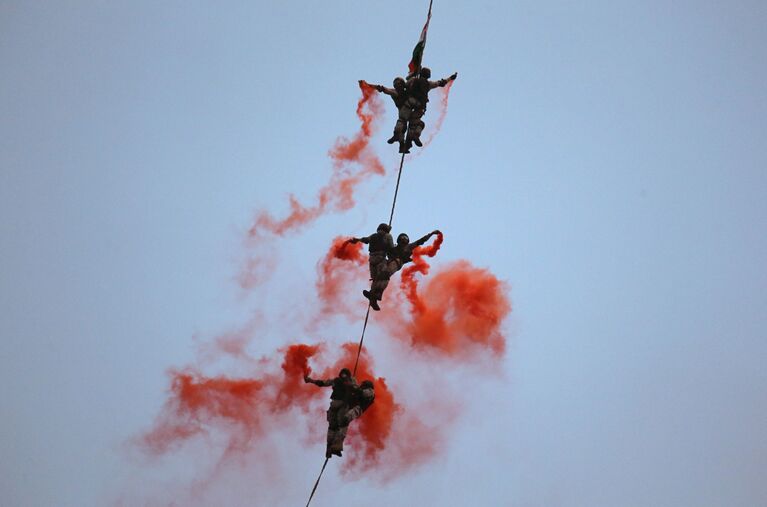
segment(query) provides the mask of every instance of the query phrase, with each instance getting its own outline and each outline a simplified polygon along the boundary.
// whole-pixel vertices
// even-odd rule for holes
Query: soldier
[[[328,428],[327,439],[326,457],[330,458],[333,453],[341,457],[341,450],[337,448],[336,444],[340,427],[341,416],[346,414],[351,407],[348,402],[356,397],[355,391],[360,389],[348,368],[344,368],[340,370],[338,377],[332,379],[316,380],[309,377],[308,375],[303,378],[306,383],[312,383],[320,387],[332,386],[331,401],[327,413]]]
[[[373,382],[369,380],[364,380],[359,387],[352,389],[350,398],[346,409],[339,412],[338,419],[338,428],[331,437],[329,433],[328,440],[329,450],[331,454],[342,455],[343,443],[347,433],[349,424],[354,420],[358,418],[373,404],[375,396]]]
[[[411,109],[409,119],[409,124],[405,146],[405,151],[400,151],[404,153],[408,152],[413,143],[420,147],[422,146],[420,136],[425,126],[422,118],[426,111],[428,100],[428,92],[437,87],[444,87],[449,82],[457,79],[457,72],[447,78],[436,81],[430,81],[431,73],[429,67],[422,67],[420,71],[409,76],[406,85],[408,93],[408,105]]]
[[[386,141],[391,144],[399,142],[401,151],[405,143],[405,133],[411,112],[411,107],[408,103],[408,96],[406,82],[402,77],[396,77],[393,82],[393,88],[388,88],[381,85],[372,85],[377,91],[390,96],[398,110],[398,119],[395,125],[392,137]]]
[[[398,236],[397,241],[397,245],[389,251],[386,263],[378,268],[376,276],[374,276],[370,291],[364,290],[363,294],[370,302],[370,306],[376,311],[381,310],[377,302],[381,300],[384,291],[387,287],[391,276],[398,271],[406,264],[412,261],[412,253],[415,248],[424,244],[434,235],[440,234],[440,230],[435,230],[415,241],[411,243],[407,234],[403,233]]]
[[[376,233],[370,235],[370,236],[358,238],[355,237],[348,240],[352,243],[362,242],[369,245],[369,267],[371,279],[375,279],[378,271],[385,265],[387,253],[394,247],[393,239],[390,233],[391,227],[385,223],[381,223],[378,227]]]

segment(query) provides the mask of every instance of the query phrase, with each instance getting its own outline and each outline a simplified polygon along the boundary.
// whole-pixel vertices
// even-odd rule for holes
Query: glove
[[[314,383],[307,374],[305,377],[304,375],[304,382],[307,383]]]
[[[383,85],[376,85],[375,88],[378,92],[383,92],[384,90],[384,89]]]
[[[457,73],[458,72],[453,73],[448,79],[452,81],[456,79],[458,74]]]
[[[349,240],[350,243],[355,244],[359,242],[359,239],[355,237]]]

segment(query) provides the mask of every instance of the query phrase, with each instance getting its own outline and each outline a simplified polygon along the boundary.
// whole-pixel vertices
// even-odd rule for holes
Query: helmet
[[[431,70],[427,67],[423,67],[420,71],[420,76],[425,78],[428,79],[431,77]]]
[[[382,223],[378,225],[377,231],[380,232],[382,231],[387,233],[390,232],[391,228],[388,224]]]
[[[374,387],[373,382],[370,380],[366,380],[362,382],[360,386],[362,389],[366,389],[368,388],[373,389]]]
[[[347,368],[342,368],[339,373],[339,377],[351,377],[351,373],[349,369]]]
[[[393,86],[396,88],[403,86],[405,86],[405,80],[401,77],[396,77],[393,82]]]
[[[398,235],[397,240],[398,245],[399,243],[407,245],[409,242],[409,237],[406,233],[402,233]]]

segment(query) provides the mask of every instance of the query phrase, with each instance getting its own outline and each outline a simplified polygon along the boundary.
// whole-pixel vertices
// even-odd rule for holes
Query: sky
[[[504,323],[506,352],[495,366],[438,364],[405,372],[387,353],[386,334],[374,317],[369,342],[381,376],[420,385],[433,400],[459,400],[460,408],[434,457],[389,482],[372,476],[343,476],[331,460],[312,506],[336,505],[339,499],[371,505],[475,505],[528,507],[743,506],[767,505],[767,368],[767,271],[767,149],[767,3],[754,1],[604,2],[436,1],[424,60],[438,78],[458,71],[443,129],[421,155],[406,162],[393,225],[416,236],[439,227],[447,237],[434,266],[465,258],[508,283],[513,310]],[[198,362],[200,347],[221,333],[262,317],[266,323],[249,351],[260,358],[295,340],[353,341],[360,325],[334,321],[309,336],[284,314],[302,315],[316,306],[315,267],[334,236],[366,233],[388,217],[393,173],[364,183],[353,210],[325,215],[299,234],[275,241],[280,260],[266,292],[246,293],[236,284],[245,235],[258,209],[284,216],[289,192],[309,203],[332,172],[327,153],[337,137],[355,133],[359,78],[386,84],[405,71],[428,6],[402,0],[381,4],[353,2],[0,2],[0,385],[0,504],[23,507],[134,505],[303,505],[322,462],[322,448],[280,432],[267,450],[244,457],[201,485],[216,455],[199,441],[175,455],[148,461],[130,443],[152,425],[168,395],[170,369]],[[399,160],[386,141],[395,115],[386,101],[387,117],[373,144],[388,170]],[[262,461],[279,462],[291,471],[264,483]]]

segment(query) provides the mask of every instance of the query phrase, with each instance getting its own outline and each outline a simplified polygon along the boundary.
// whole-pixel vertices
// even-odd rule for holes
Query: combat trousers
[[[348,410],[345,405],[337,412],[337,426],[334,430],[329,428],[327,440],[328,451],[333,452],[339,452],[343,450],[343,445],[348,429],[350,422],[360,417],[363,409],[358,405]]]

